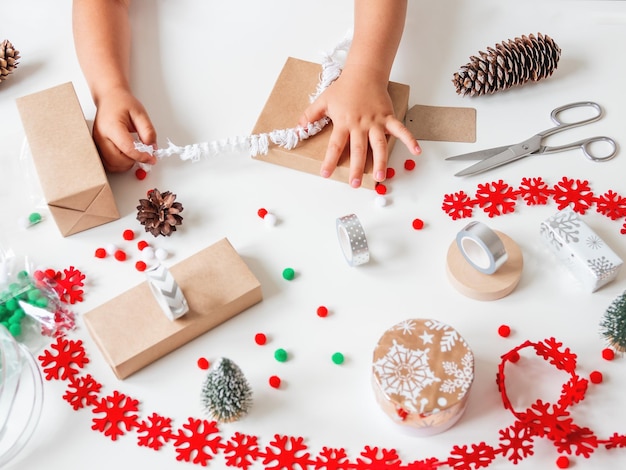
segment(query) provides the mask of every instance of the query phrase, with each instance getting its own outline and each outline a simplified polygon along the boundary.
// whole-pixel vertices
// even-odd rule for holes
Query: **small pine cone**
[[[525,84],[529,81],[536,81],[550,76],[557,67],[561,51],[558,45],[548,36],[538,33],[537,38],[532,34],[497,44],[494,48],[488,47],[486,52],[480,51],[477,56],[471,56],[469,63],[461,67],[459,72],[455,73],[452,81],[455,85],[457,94],[476,96],[487,94]]]
[[[140,205],[136,207],[138,211],[137,218],[141,224],[145,226],[145,231],[151,233],[155,237],[159,235],[170,236],[172,232],[176,231],[176,226],[182,224],[183,217],[179,215],[183,210],[183,205],[179,202],[174,202],[177,196],[168,191],[160,193],[156,188],[148,192],[148,199],[139,199]]]
[[[19,51],[15,50],[11,42],[7,40],[3,40],[0,44],[0,83],[8,78],[8,77],[18,65],[18,61],[20,58]]]

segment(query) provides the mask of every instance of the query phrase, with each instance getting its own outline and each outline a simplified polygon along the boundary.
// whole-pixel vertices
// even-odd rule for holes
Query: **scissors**
[[[568,104],[557,108],[552,111],[550,116],[555,126],[543,131],[520,143],[488,149],[445,158],[452,161],[479,160],[479,162],[455,174],[455,176],[465,176],[477,174],[531,155],[549,154],[572,149],[580,148],[586,157],[595,162],[601,162],[609,160],[617,155],[618,149],[616,142],[611,138],[603,136],[597,136],[558,146],[548,147],[541,142],[548,136],[597,121],[603,117],[603,108],[598,104],[591,101],[583,101]],[[567,122],[559,116],[565,111],[581,107],[594,109],[594,115],[586,119],[572,122]],[[605,155],[598,155],[592,151],[592,143],[605,142],[609,144],[610,152]]]

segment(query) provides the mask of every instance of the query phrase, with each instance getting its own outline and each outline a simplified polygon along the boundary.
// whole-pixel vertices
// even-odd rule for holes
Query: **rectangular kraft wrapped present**
[[[259,282],[226,238],[225,238],[173,266],[169,270],[187,300],[189,311],[181,317],[172,321],[163,312],[146,281],[134,287],[84,315],[84,321],[93,339],[118,378],[123,379],[127,377],[262,300],[262,290]]]
[[[105,172],[72,84],[66,83],[61,85],[18,98],[16,102],[45,199],[52,215],[62,235],[67,236],[119,219],[119,213]]]
[[[588,291],[593,292],[613,280],[617,275],[623,263],[622,259],[580,218],[578,214],[571,209],[567,207],[541,223],[540,230],[541,238],[548,247],[584,287]]]
[[[313,63],[289,57],[288,58],[254,127],[252,134],[270,133],[275,130],[293,128],[297,126],[299,118],[310,103],[309,98],[315,92],[322,69],[320,64]],[[254,158],[309,173],[319,175],[332,129],[332,122],[315,136],[300,142],[294,149],[289,150],[276,146],[270,146],[269,152],[265,155],[260,154]],[[407,111],[410,89],[408,85],[390,82],[388,88],[393,103],[395,116],[402,121]],[[346,148],[331,178],[347,183],[349,174],[349,148]],[[373,189],[376,183],[373,177],[373,162],[370,150],[366,163],[364,175],[362,179],[362,188]],[[394,137],[388,136],[388,153],[391,153],[395,141]]]

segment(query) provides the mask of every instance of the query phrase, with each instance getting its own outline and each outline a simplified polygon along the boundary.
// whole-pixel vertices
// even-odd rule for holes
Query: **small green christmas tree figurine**
[[[202,394],[202,401],[206,411],[217,421],[223,423],[236,421],[248,412],[252,404],[252,391],[241,369],[228,358],[220,358],[209,371],[203,385]]]
[[[626,352],[626,290],[613,301],[606,311],[600,325],[602,334],[609,344],[619,351]]]

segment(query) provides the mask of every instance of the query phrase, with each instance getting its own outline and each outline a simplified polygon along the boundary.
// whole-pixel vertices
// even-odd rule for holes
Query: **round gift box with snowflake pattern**
[[[433,435],[447,430],[457,422],[465,410],[474,376],[474,359],[472,351],[459,333],[451,327],[439,321],[427,319],[410,319],[396,324],[383,334],[374,350],[372,368],[372,380],[376,398],[384,412],[397,423],[413,431],[419,436]]]

